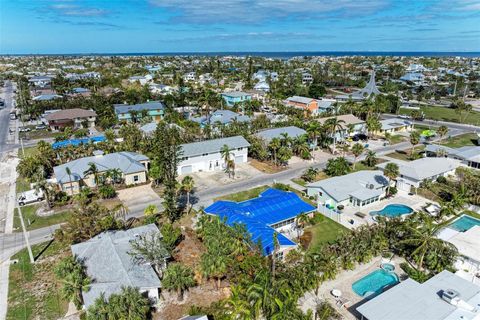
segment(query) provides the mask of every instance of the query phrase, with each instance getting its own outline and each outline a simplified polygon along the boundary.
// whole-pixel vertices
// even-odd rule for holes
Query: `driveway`
[[[129,216],[135,214],[143,213],[144,209],[149,205],[152,204],[157,206],[158,210],[162,210],[162,200],[158,194],[153,191],[150,184],[145,185],[128,188],[118,191],[118,197],[124,205],[128,208],[129,212]]]

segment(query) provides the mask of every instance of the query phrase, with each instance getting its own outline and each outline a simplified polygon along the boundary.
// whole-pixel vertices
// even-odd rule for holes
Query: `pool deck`
[[[352,284],[372,272],[379,269],[381,263],[386,261],[380,257],[374,257],[371,262],[365,264],[357,265],[354,270],[341,271],[335,279],[321,284],[317,296],[314,291],[307,292],[304,296],[299,299],[299,308],[305,312],[309,309],[314,310],[316,305],[319,301],[326,300],[342,315],[343,319],[357,319],[358,313],[356,312],[356,308],[365,302],[363,298],[357,295],[352,289]],[[332,296],[331,291],[335,289],[342,291],[342,299],[346,299],[350,301],[344,309],[336,305],[337,299]],[[399,264],[405,260],[395,256],[390,263],[395,264],[395,272],[399,277],[401,279],[405,279],[406,275],[401,269]]]
[[[424,206],[428,203],[433,203],[433,202],[417,195],[409,195],[405,192],[399,191],[394,197],[377,202],[365,207],[361,208],[350,206],[346,206],[341,215],[342,217],[339,223],[350,229],[352,229],[364,224],[374,224],[375,222],[368,212],[375,211],[380,211],[386,206],[390,204],[400,204],[405,205],[411,207],[415,211],[421,211]],[[360,218],[354,214],[358,212],[366,214],[365,218]],[[349,221],[354,220],[354,222],[352,225]]]

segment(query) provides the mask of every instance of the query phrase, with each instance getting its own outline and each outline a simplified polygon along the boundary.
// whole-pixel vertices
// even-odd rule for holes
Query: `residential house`
[[[49,126],[52,131],[56,131],[64,129],[66,127],[72,127],[75,129],[86,127],[87,128],[94,127],[96,119],[97,114],[92,110],[88,110],[77,108],[69,109],[61,110],[51,113],[45,115],[45,119],[48,123]]]
[[[390,134],[401,132],[409,132],[413,130],[413,123],[410,121],[403,119],[395,118],[390,119],[380,120],[381,127],[380,131],[374,133],[384,135],[387,133]]]
[[[255,83],[254,89],[259,91],[268,92],[270,91],[270,87],[268,83],[264,81],[261,81],[256,84]]]
[[[65,78],[69,80],[70,81],[74,81],[90,79],[99,79],[101,78],[101,74],[97,72],[87,72],[83,73],[70,73],[65,75]]]
[[[162,94],[162,95],[174,93],[173,92],[176,90],[172,87],[167,85],[161,84],[150,84],[149,86],[150,92],[154,93],[155,94]]]
[[[53,94],[43,94],[36,96],[31,99],[34,101],[49,101],[57,99],[61,99],[62,97],[61,95]]]
[[[231,225],[238,224],[244,224],[248,233],[250,233],[253,244],[259,244],[263,255],[268,256],[274,253],[274,233],[277,233],[277,238],[279,245],[276,257],[282,259],[290,251],[296,248],[296,244],[282,233],[296,230],[296,219],[301,214],[313,215],[315,207],[302,200],[296,193],[269,188],[261,193],[259,197],[240,202],[226,201],[217,201],[205,209],[205,213],[219,216],[221,220],[225,219],[227,224]]]
[[[248,101],[252,99],[251,95],[247,93],[239,91],[232,91],[230,92],[225,92],[221,94],[222,97],[225,101],[227,106],[233,106],[238,103],[242,103],[246,101]]]
[[[143,86],[144,85],[145,85],[151,81],[152,81],[153,77],[149,74],[148,74],[144,76],[133,76],[129,77],[128,81],[131,83],[138,83]]]
[[[247,140],[241,136],[235,136],[233,137],[223,138],[185,144],[181,144],[181,160],[178,166],[178,173],[182,175],[194,172],[209,171],[220,170],[224,169],[226,165],[224,157],[221,153],[222,147],[227,144],[231,151],[231,159],[235,161],[235,163],[247,163],[248,148],[250,145]]]
[[[320,124],[324,125],[328,120],[336,118],[340,123],[341,128],[336,129],[335,137],[337,141],[342,141],[347,137],[356,135],[361,134],[366,132],[366,123],[362,120],[355,116],[351,114],[344,115],[334,116],[329,117],[321,118],[317,120]]]
[[[333,110],[334,110],[335,106],[334,106],[337,101],[335,99],[319,98],[321,99],[317,99],[318,106],[318,110],[317,113],[322,114],[320,113],[329,112]]]
[[[452,320],[456,319],[469,320],[480,319],[480,286],[464,279],[461,277],[446,270],[444,270],[426,281],[421,283],[409,278],[378,295],[368,299],[355,310],[360,314],[360,319],[371,320]]]
[[[412,188],[418,188],[423,180],[435,181],[440,176],[446,177],[450,175],[454,175],[455,171],[461,164],[460,160],[445,158],[421,158],[413,161],[391,160],[398,165],[400,174],[396,181],[396,187],[400,190],[410,192]],[[388,162],[385,162],[378,165],[383,170]]]
[[[407,73],[401,77],[400,78],[401,81],[408,83],[412,83],[416,86],[426,85],[425,84],[425,76],[421,73]]]
[[[106,231],[84,242],[72,245],[71,250],[74,257],[85,266],[87,275],[93,280],[89,286],[88,290],[82,291],[82,295],[85,309],[94,304],[96,299],[103,295],[107,299],[113,294],[121,293],[122,287],[134,287],[154,302],[158,301],[161,287],[161,282],[157,274],[151,264],[138,261],[132,254],[132,242],[142,236],[148,236],[161,233],[155,224],[149,224],[126,230],[120,230]],[[168,256],[168,252],[165,248],[165,256]],[[165,260],[163,268],[167,267]]]
[[[286,127],[276,128],[264,130],[257,133],[256,136],[259,137],[264,140],[267,145],[272,139],[277,138],[281,139],[284,135],[286,135],[291,138],[298,138],[308,133],[304,130],[295,126],[290,126]]]
[[[120,152],[105,154],[101,151],[95,151],[93,156],[81,158],[71,161],[53,168],[54,172],[54,178],[60,190],[71,194],[75,194],[79,192],[82,186],[92,187],[96,187],[95,175],[86,173],[92,163],[96,166],[98,176],[100,177],[109,170],[118,169],[121,173],[121,178],[126,185],[130,185],[139,184],[147,182],[147,175],[149,158],[141,154],[133,152]],[[70,174],[67,173],[67,168],[69,168]]]
[[[406,71],[410,73],[411,72],[415,73],[418,72],[424,72],[428,70],[429,69],[425,68],[422,64],[411,64],[407,67]]]
[[[286,99],[285,102],[286,106],[295,108],[303,110],[310,113],[311,114],[317,114],[318,112],[318,102],[316,99],[305,97],[298,96],[294,96]]]
[[[364,170],[348,174],[343,176],[339,176],[307,184],[307,192],[308,196],[316,197],[319,206],[325,206],[329,208],[337,209],[339,205],[356,207],[361,208],[377,202],[385,196],[386,189],[388,185],[388,179],[384,176],[382,171],[378,170]]]
[[[189,72],[185,74],[184,75],[183,77],[184,81],[190,82],[188,81],[195,81],[196,79],[196,73],[194,72]]]
[[[135,122],[143,117],[144,113],[155,121],[158,122],[163,119],[165,108],[164,104],[159,101],[149,101],[149,102],[131,105],[123,104],[114,104],[114,110],[118,120],[130,122],[131,121]]]
[[[313,81],[313,76],[309,73],[303,73],[302,76],[302,84],[304,85],[308,85],[312,83]]]
[[[202,128],[208,125],[218,125],[216,124],[224,125],[228,125],[234,121],[239,122],[250,122],[251,120],[250,116],[241,115],[232,111],[228,110],[216,110],[208,116],[194,117],[189,119],[200,124]]]
[[[34,76],[28,79],[29,83],[35,86],[36,87],[40,87],[42,88],[50,85],[53,77],[51,76]]]
[[[450,148],[442,145],[428,144],[425,149],[426,154],[430,156],[432,155],[437,156],[444,156],[462,161],[462,164],[475,169],[480,169],[480,146],[465,146],[458,148]]]

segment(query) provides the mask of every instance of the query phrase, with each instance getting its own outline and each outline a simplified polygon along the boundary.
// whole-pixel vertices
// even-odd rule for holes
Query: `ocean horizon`
[[[480,57],[480,52],[459,52],[437,51],[282,51],[275,52],[253,51],[228,51],[222,52],[217,52],[142,52],[120,53],[47,53],[15,54],[0,54],[0,56],[6,57],[27,56],[57,56],[61,57],[90,56],[174,56],[255,56],[269,58],[282,58],[322,56],[333,56],[337,57],[348,56],[366,56],[370,57],[377,56],[395,56],[418,57],[464,57],[471,58]]]

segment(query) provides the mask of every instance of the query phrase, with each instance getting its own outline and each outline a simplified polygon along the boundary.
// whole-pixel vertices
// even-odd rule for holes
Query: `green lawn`
[[[385,155],[385,156],[396,159],[406,161],[411,161],[410,156],[411,149],[407,149],[409,150],[398,150],[394,152]],[[415,147],[415,152],[420,158],[419,152],[425,149],[425,146],[421,145],[423,146],[419,146]]]
[[[475,218],[480,219],[480,214],[473,211],[467,210],[462,213],[465,214]]]
[[[323,171],[319,171],[315,178],[312,182],[316,182],[327,178],[329,177]],[[304,187],[309,183],[310,183],[301,178],[293,178],[292,181]]]
[[[30,183],[25,179],[21,177],[18,177],[16,183],[16,193],[18,193],[30,190]]]
[[[37,147],[35,146],[31,146],[33,147],[24,147],[23,151],[24,151],[26,157],[33,155],[37,152]],[[21,148],[19,148],[18,153],[19,158],[23,158],[23,153]]]
[[[258,197],[260,193],[267,189],[269,187],[265,185],[266,186],[262,186],[251,189],[228,195],[219,197],[214,199],[214,201],[221,200],[233,201],[238,202],[244,201],[253,198]]]
[[[48,247],[48,242],[31,247],[35,258],[37,256],[35,265],[30,263],[27,250],[25,249],[13,256],[12,260],[16,258],[19,262],[10,266],[9,280],[8,307],[7,320],[13,320],[22,319],[26,320],[33,319],[56,319],[65,315],[68,304],[62,297],[60,293],[60,286],[54,277],[53,270],[57,262],[69,252],[68,248],[56,242],[52,242]]]
[[[421,106],[420,109],[424,113],[426,118],[429,119],[444,121],[453,122],[464,123],[476,125],[480,125],[480,112],[472,111],[467,114],[461,114],[455,109],[448,108],[444,107],[426,106]],[[400,114],[411,114],[413,110],[405,109],[400,109]]]
[[[35,212],[39,208],[40,204],[35,204],[33,205],[25,206],[21,208],[22,213],[27,230],[31,230],[40,228],[64,222],[66,221],[71,211],[65,211],[49,216],[43,217],[37,216]],[[18,210],[16,207],[14,210],[14,227],[17,231],[21,231],[21,222],[18,214]]]
[[[316,217],[317,223],[314,225],[305,229],[305,236],[309,237],[311,234],[311,240],[307,250],[313,250],[319,247],[336,239],[341,234],[349,230],[338,223],[320,214],[316,214],[319,215]]]
[[[473,133],[468,133],[460,135],[453,137],[447,138],[441,141],[440,144],[451,148],[457,148],[465,146],[476,146],[479,138],[478,138],[477,134]]]
[[[407,138],[401,135],[392,135],[389,139],[389,143],[393,145],[396,144],[403,142],[407,140]]]

